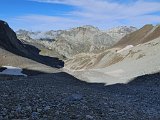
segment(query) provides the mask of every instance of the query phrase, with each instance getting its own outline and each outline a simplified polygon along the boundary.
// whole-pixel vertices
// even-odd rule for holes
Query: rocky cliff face
[[[26,53],[27,51],[23,48],[25,48],[23,44],[19,41],[17,40],[16,35],[6,22],[0,20],[0,48],[2,48],[14,53],[19,54]]]
[[[123,37],[123,36],[132,32],[136,30],[136,28],[132,27],[122,27],[114,28],[113,30],[103,31],[102,31],[97,28],[92,26],[87,25],[85,26],[74,28],[67,30],[52,31],[44,32],[32,32],[21,30],[22,31],[17,31],[17,35],[19,39],[28,40],[26,41],[34,42],[32,41],[42,44],[50,49],[52,49],[52,51],[56,52],[61,55],[67,58],[69,58],[77,54],[82,53],[98,53],[110,47]]]

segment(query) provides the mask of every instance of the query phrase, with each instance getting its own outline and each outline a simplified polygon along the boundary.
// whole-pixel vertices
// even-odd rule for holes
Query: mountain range
[[[64,30],[52,31],[54,30],[43,32],[32,32],[24,30],[20,30],[16,32],[17,34],[18,39],[27,41],[28,42],[37,42],[37,43],[42,45],[51,50],[55,53],[61,56],[63,56],[63,58],[69,58],[77,54],[82,53],[98,53],[104,50],[105,50],[113,45],[123,37],[128,34],[136,30],[137,30],[137,28],[130,26],[131,27],[123,26],[111,29],[104,31],[100,30],[96,27],[95,27],[87,25],[85,26],[74,28],[68,30]],[[46,50],[42,50],[42,53],[44,53],[47,55],[48,55]]]
[[[100,30],[96,27],[91,26],[87,25],[86,26],[78,27],[67,30],[60,30],[56,31],[52,30],[44,32],[39,31],[37,32],[22,30],[17,31],[16,35],[6,22],[1,21],[1,34],[4,34],[2,39],[0,43],[1,48],[1,54],[3,54],[1,65],[18,65],[19,63],[26,64],[26,62],[16,62],[20,60],[24,61],[21,57],[26,60],[27,58],[27,65],[30,60],[52,67],[58,67],[63,66],[62,60],[64,60],[64,66],[65,67],[61,70],[69,73],[78,78],[90,82],[103,82],[107,84],[119,83],[120,82],[125,83],[131,79],[138,76],[155,72],[159,71],[159,64],[158,59],[159,55],[158,51],[160,47],[159,45],[160,31],[160,26],[146,25],[139,29],[132,27],[122,26],[114,28],[107,30]],[[12,58],[16,58],[15,62],[9,63],[8,59],[11,55]],[[152,58],[153,64],[146,65]],[[58,61],[58,58],[63,59]],[[117,82],[117,77],[120,79]],[[139,66],[135,68],[136,64]],[[129,66],[132,66],[131,70]],[[5,55],[6,53],[10,55]],[[26,67],[27,69],[31,68]]]
[[[53,31],[54,30],[43,32],[33,32],[22,30],[16,32],[18,38],[23,41],[31,43],[37,46],[40,45],[44,46],[40,48],[42,55],[56,56],[64,60],[65,64],[63,70],[82,80],[90,82],[103,82],[107,84],[112,84],[121,82],[124,83],[138,76],[155,72],[160,71],[158,59],[159,55],[158,51],[160,47],[159,45],[160,29],[159,25],[154,26],[150,24],[148,24],[139,29],[131,26],[130,27],[124,26],[117,27],[107,30],[100,30],[96,27],[90,26],[88,25],[67,30],[63,30]],[[146,65],[152,58],[153,64]],[[139,67],[133,67],[137,65]],[[120,80],[117,81],[118,77]],[[132,66],[132,68],[129,67]]]
[[[103,120],[107,119],[112,120],[159,120],[160,116],[160,103],[159,99],[160,93],[160,34],[160,26],[146,25],[139,29],[123,26],[103,31],[93,26],[85,26],[74,28],[67,30],[62,30],[56,31],[52,30],[44,32],[33,32],[24,30],[20,30],[15,33],[5,21],[0,20],[0,92],[0,120],[54,120],[71,120],[75,119],[80,120]]]
[[[136,31],[133,32],[125,36],[110,48],[100,53],[96,54],[81,53],[65,61],[65,70],[77,77],[86,81],[86,80],[90,82],[102,82],[108,84],[122,83],[126,83],[130,81],[132,79],[138,76],[146,74],[149,74],[160,71],[160,63],[159,61],[160,55],[158,51],[160,50],[160,27],[159,25],[155,26],[151,25],[145,25],[145,26]]]

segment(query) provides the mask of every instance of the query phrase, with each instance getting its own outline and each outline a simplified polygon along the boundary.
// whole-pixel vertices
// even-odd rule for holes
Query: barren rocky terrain
[[[138,76],[142,75],[155,73],[160,71],[160,64],[159,60],[160,56],[159,49],[160,51],[160,35],[159,30],[159,26],[155,26],[147,25],[132,33],[127,35],[124,37],[114,46],[98,54],[92,54],[84,53],[78,54],[69,59],[65,60],[65,65],[64,70],[78,78],[88,82],[104,83],[109,84],[122,83],[126,83],[131,79]]]
[[[147,75],[139,77],[127,84],[117,84],[109,86],[104,86],[104,84],[98,84],[82,82],[68,74],[64,73],[58,73],[54,74],[49,74],[30,77],[19,77],[9,76],[11,77],[4,76],[0,76],[0,119],[3,120],[65,120],[83,120],[138,120],[160,120],[160,99],[159,101],[160,91],[159,89],[160,85],[160,74]]]

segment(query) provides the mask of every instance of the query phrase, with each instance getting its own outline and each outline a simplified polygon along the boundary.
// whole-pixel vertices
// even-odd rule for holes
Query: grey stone
[[[32,107],[31,106],[27,106],[26,109],[28,112],[32,112]]]
[[[33,112],[31,116],[33,120],[34,119],[38,119],[39,117],[39,113],[37,112]]]
[[[84,97],[80,94],[71,94],[73,95],[69,96],[69,100],[72,101],[77,101],[82,99]]]
[[[38,108],[37,107],[37,112],[42,112],[42,109]]]
[[[90,115],[86,115],[86,119],[93,119],[94,117]]]
[[[22,109],[20,105],[18,105],[16,109],[16,112],[20,113]]]
[[[45,111],[50,110],[50,106],[47,106],[45,107],[44,108]]]
[[[0,120],[4,119],[3,118],[0,114]]]

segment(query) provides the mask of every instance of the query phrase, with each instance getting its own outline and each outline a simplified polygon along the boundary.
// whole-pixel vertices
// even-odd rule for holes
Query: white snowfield
[[[11,75],[18,75],[19,77],[19,75],[23,76],[27,76],[27,75],[22,73],[22,69],[18,67],[8,66],[3,66],[4,68],[8,68],[6,69],[1,72],[0,73],[0,74]]]
[[[133,47],[135,47],[133,45],[129,45],[124,48],[116,52],[119,53],[120,53],[124,51],[132,48]]]
[[[127,83],[136,77],[147,74],[151,74],[153,73],[160,72],[160,37],[158,38],[153,40],[149,42],[132,47],[134,46],[132,46],[126,47],[130,49],[121,50],[118,54],[119,54],[125,57],[124,58],[123,60],[111,65],[107,67],[101,68],[97,68],[79,71],[70,71],[69,73],[82,80],[93,83],[105,83],[106,85],[120,83]],[[106,59],[106,62],[108,58],[103,57]]]

